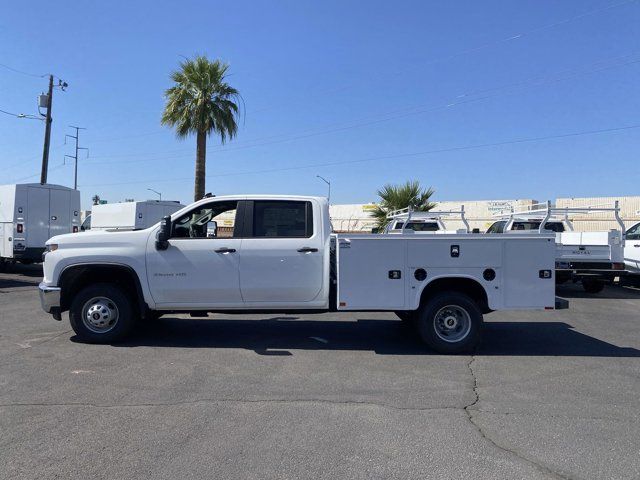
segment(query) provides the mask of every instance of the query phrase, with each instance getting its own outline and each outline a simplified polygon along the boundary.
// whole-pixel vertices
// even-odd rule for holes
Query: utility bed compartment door
[[[542,237],[538,238],[521,238],[516,241],[504,240],[504,261],[503,304],[505,309],[525,309],[548,308],[553,309],[555,305],[555,243],[552,238]]]
[[[406,240],[392,236],[383,236],[379,235],[374,239],[363,236],[359,239],[357,235],[346,237],[338,236],[336,248],[338,271],[338,310],[384,310],[403,309],[405,302],[405,288]]]

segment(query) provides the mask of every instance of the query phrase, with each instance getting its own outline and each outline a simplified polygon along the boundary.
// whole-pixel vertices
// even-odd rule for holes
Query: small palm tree
[[[210,61],[203,55],[180,62],[180,68],[171,74],[171,78],[175,85],[165,91],[166,104],[162,115],[161,124],[175,127],[178,138],[184,138],[194,133],[197,139],[194,196],[194,201],[201,199],[205,193],[206,163],[206,137],[214,133],[219,136],[223,145],[227,139],[232,139],[237,134],[239,111],[238,101],[240,97],[239,92],[225,81],[229,65],[218,60]]]
[[[416,211],[428,211],[434,208],[436,204],[429,201],[434,192],[433,188],[423,189],[417,181],[408,181],[404,184],[400,185],[392,185],[388,184],[376,192],[381,199],[372,212],[372,215],[376,218],[379,228],[383,228],[388,222],[387,215],[389,211],[411,207]]]

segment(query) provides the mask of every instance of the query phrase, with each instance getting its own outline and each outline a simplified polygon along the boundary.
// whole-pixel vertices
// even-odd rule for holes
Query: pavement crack
[[[0,408],[5,407],[78,407],[101,408],[143,408],[166,407],[189,405],[206,404],[240,403],[255,404],[327,404],[349,406],[366,406],[389,409],[399,411],[437,411],[460,410],[460,407],[406,407],[377,402],[354,400],[310,399],[285,399],[281,398],[271,399],[214,398],[202,398],[198,399],[170,402],[105,404],[89,402],[68,402],[52,403],[44,402],[16,402],[0,404]]]
[[[472,354],[469,361],[466,365],[470,373],[473,382],[472,387],[473,395],[473,399],[469,404],[465,405],[463,409],[469,421],[474,428],[480,435],[484,439],[495,448],[532,466],[540,472],[555,479],[572,480],[572,478],[565,474],[553,470],[549,467],[541,463],[526,456],[515,449],[500,444],[488,435],[481,426],[474,418],[473,411],[481,411],[471,408],[477,405],[480,399],[478,388],[478,380],[473,365],[476,360],[476,356]]]

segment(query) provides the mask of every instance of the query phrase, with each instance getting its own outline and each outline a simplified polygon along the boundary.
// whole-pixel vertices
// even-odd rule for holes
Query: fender
[[[489,295],[484,285],[476,277],[466,274],[442,274],[432,278],[426,283],[422,287],[416,295],[413,301],[413,308],[417,310],[425,298],[425,295],[438,292],[440,290],[455,291],[459,291],[472,297],[479,302],[481,309],[486,313],[492,310],[490,304]]]
[[[124,273],[133,284],[136,294],[137,304],[141,314],[145,312],[149,309],[139,276],[133,267],[125,264],[114,262],[81,262],[65,266],[60,274],[58,282],[58,286],[62,288],[61,303],[62,312],[68,310],[71,302],[73,294],[80,286],[75,284],[80,280],[73,274],[75,270],[80,270],[78,274],[81,280],[84,276],[90,277],[92,281],[99,280],[93,276],[100,270],[106,276],[105,281],[109,282],[109,277],[118,276],[117,273]]]

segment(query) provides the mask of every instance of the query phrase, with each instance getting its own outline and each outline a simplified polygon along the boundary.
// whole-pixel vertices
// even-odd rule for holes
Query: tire
[[[395,312],[394,312],[399,319],[406,323],[410,323],[414,321],[415,319],[415,312],[413,311],[397,311]]]
[[[480,341],[483,322],[482,312],[476,302],[467,295],[456,292],[444,292],[434,297],[421,307],[417,316],[417,321],[419,332],[426,345],[435,351],[442,354],[455,354],[473,351]]]
[[[125,293],[113,284],[105,283],[101,283],[88,286],[77,293],[73,299],[69,313],[71,327],[82,342],[103,344],[116,342],[124,339],[133,329],[135,322],[133,302]]]
[[[582,283],[583,288],[587,293],[594,294],[599,293],[603,290],[605,285],[604,282],[598,280],[584,279],[583,278]]]

